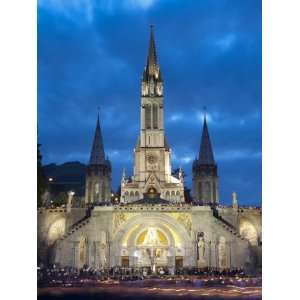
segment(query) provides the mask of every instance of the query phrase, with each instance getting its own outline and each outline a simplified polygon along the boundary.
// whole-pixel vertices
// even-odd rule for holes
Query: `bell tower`
[[[142,77],[141,92],[141,129],[140,138],[141,136],[140,145],[142,147],[164,147],[164,126],[163,103],[163,82],[160,68],[158,64],[153,30],[153,26],[150,27],[150,37],[147,61]]]
[[[150,26],[150,36],[148,52],[146,63],[141,80],[140,124],[140,133],[134,151],[134,162],[133,175],[129,178],[122,177],[121,186],[121,201],[126,203],[145,198],[149,195],[156,196],[169,201],[180,202],[184,202],[184,193],[183,178],[179,179],[171,175],[171,150],[167,142],[164,130],[164,100],[163,81],[161,72],[157,57],[153,26]]]
[[[90,159],[86,172],[85,198],[85,204],[88,204],[104,202],[109,202],[111,198],[111,164],[109,160],[105,159],[105,155],[102,137],[99,118],[99,114],[98,114],[93,144],[91,152]]]
[[[218,182],[217,165],[214,159],[213,151],[209,135],[207,123],[205,114],[204,118],[202,136],[199,154],[199,158],[193,162],[193,197],[194,201],[201,203],[203,205],[214,205],[218,204],[219,200],[218,187]]]

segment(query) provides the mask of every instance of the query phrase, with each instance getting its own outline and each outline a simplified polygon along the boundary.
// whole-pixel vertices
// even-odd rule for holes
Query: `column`
[[[100,268],[100,243],[99,241],[95,241],[95,266],[96,268]]]
[[[217,244],[216,240],[212,240],[211,243],[211,267],[216,268],[218,267],[218,255]]]
[[[72,266],[76,268],[80,267],[79,266],[79,242],[75,241],[77,242],[73,242],[72,253]]]

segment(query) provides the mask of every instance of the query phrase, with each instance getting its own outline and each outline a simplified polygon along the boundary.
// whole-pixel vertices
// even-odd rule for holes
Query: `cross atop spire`
[[[206,112],[205,110],[203,128],[201,142],[199,156],[199,164],[206,165],[213,165],[215,164],[213,152],[211,143],[209,135],[207,123],[206,118]]]
[[[100,125],[99,116],[99,107],[98,109],[98,113],[96,127],[93,144],[90,157],[90,161],[89,164],[92,165],[98,165],[105,164],[105,155],[104,150],[102,137]]]

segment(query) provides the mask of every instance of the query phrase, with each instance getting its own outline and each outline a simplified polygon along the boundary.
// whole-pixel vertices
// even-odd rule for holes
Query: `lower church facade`
[[[248,269],[257,269],[261,267],[261,210],[254,208],[239,208],[225,207],[213,209],[207,206],[188,205],[144,204],[106,206],[95,206],[87,216],[85,209],[75,208],[69,212],[59,209],[41,209],[38,214],[39,220],[39,245],[40,261],[79,268],[86,266],[97,268],[108,268],[116,266],[125,267],[150,267],[153,271],[159,267],[167,267],[170,271],[179,268],[202,268],[231,269],[239,268]]]
[[[164,126],[163,80],[157,60],[153,32],[151,28],[149,51],[146,66],[142,77],[141,96],[141,121],[140,132],[134,152],[133,176],[127,177],[124,171],[121,182],[120,202],[116,204],[111,203],[111,163],[105,156],[99,119],[99,115],[86,177],[86,193],[82,208],[72,207],[72,194],[70,191],[67,208],[39,208],[38,213],[38,262],[45,264],[56,264],[78,268],[88,267],[97,268],[109,268],[117,266],[127,268],[149,268],[154,272],[159,268],[167,268],[171,273],[180,268],[201,268],[258,270],[261,266],[261,208],[239,207],[235,192],[232,196],[232,206],[221,206],[219,199],[219,179],[208,130],[206,118],[204,118],[202,137],[200,144],[199,154],[192,167],[193,181],[192,195],[193,201],[187,204],[184,192],[184,175],[180,168],[176,175],[171,171],[171,150],[165,135]]]

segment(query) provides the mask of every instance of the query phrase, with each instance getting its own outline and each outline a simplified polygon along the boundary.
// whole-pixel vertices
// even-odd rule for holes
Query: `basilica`
[[[225,269],[242,268],[246,270],[260,270],[262,237],[261,230],[261,208],[239,206],[236,193],[232,193],[232,205],[228,206],[221,205],[219,199],[219,177],[206,118],[204,118],[199,152],[192,166],[192,203],[185,200],[183,173],[181,169],[174,176],[171,163],[171,148],[168,143],[164,128],[164,83],[157,56],[153,28],[151,28],[147,61],[142,76],[141,86],[140,129],[133,151],[134,159],[133,176],[129,177],[123,172],[120,183],[121,187],[120,197],[118,203],[112,202],[111,191],[111,162],[106,158],[99,116],[96,123],[96,128],[89,162],[86,171],[85,196],[81,207],[73,207],[72,202],[73,195],[71,191],[65,208],[39,208],[38,213],[38,261],[47,264],[51,263],[79,268],[86,266],[97,268],[109,268],[117,266],[127,268],[149,268],[153,273],[159,268],[167,268],[171,273],[180,268],[208,268]]]

